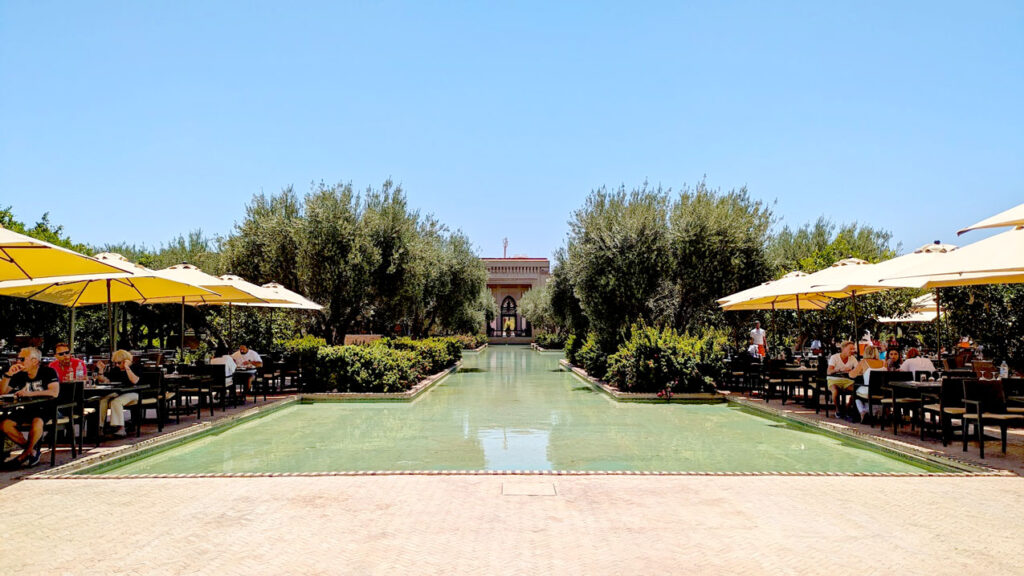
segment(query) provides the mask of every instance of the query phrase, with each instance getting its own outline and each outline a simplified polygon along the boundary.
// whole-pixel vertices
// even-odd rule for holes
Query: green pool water
[[[800,426],[762,416],[728,404],[698,405],[618,403],[558,366],[559,354],[537,352],[525,347],[496,346],[464,358],[463,367],[412,403],[380,402],[296,404],[141,458],[101,467],[92,473],[125,474],[298,472],[381,470],[502,470],[764,472],[908,472],[937,471],[922,464],[900,459]]]

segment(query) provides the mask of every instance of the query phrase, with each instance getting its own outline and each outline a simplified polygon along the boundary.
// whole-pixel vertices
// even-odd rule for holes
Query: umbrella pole
[[[108,324],[108,340],[110,357],[108,359],[112,359],[112,355],[114,351],[115,344],[114,337],[112,310],[110,291],[111,280],[107,280],[106,279]]]
[[[939,288],[935,288],[936,314],[935,324],[936,328],[936,357],[941,361],[941,307],[940,292]]]
[[[228,303],[229,317],[229,325],[228,344],[229,348],[233,348],[233,308],[231,303]]]
[[[797,335],[798,341],[803,335],[802,316],[800,306],[800,301],[798,293],[796,296],[797,316],[798,322],[798,337]],[[801,348],[802,351],[802,345]]]
[[[70,313],[69,344],[69,350],[70,354],[74,355],[75,335],[76,308],[72,306]]]
[[[775,304],[776,303],[772,302],[771,327],[773,334],[774,338],[778,337],[776,333],[776,315]],[[767,338],[765,343],[767,348],[768,343]],[[766,357],[769,351],[766,348]]]
[[[185,316],[185,297],[182,297],[181,305],[180,326],[180,352],[181,358],[178,358],[178,362],[179,364],[183,362],[184,352],[184,338]]]
[[[853,336],[852,340],[856,343],[859,343],[857,315],[856,295],[856,291],[852,291],[852,306],[853,316],[852,320],[853,328]],[[856,345],[859,347],[859,344]]]

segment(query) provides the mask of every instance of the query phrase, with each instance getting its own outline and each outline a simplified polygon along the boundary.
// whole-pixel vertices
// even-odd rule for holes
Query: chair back
[[[201,366],[197,366],[197,374],[200,374],[203,380],[207,380],[221,384],[226,381],[226,367],[222,364],[208,364]]]
[[[1003,378],[1002,381],[1004,393],[1007,396],[1024,396],[1024,378]]]
[[[998,370],[991,361],[987,361],[975,360],[972,365],[974,372],[979,379],[992,379],[998,377]]]
[[[1006,413],[1006,402],[1001,381],[995,380],[986,380],[970,379],[964,381],[964,401],[970,401],[979,402],[981,412],[1000,413]],[[974,407],[968,403],[968,412],[974,413]]]
[[[963,407],[965,395],[964,382],[965,379],[959,378],[945,377],[940,382],[939,404],[941,408],[958,407]]]

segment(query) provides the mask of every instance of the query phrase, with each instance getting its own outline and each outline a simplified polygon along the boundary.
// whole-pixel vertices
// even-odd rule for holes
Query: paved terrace
[[[113,480],[29,480],[0,491],[6,533],[0,541],[0,573],[11,574],[662,574],[1024,574],[1024,480],[1016,477],[763,477],[499,476],[337,476],[331,477],[228,478]]]
[[[887,572],[941,574],[1024,574],[1024,479],[1019,477],[609,476],[355,476],[249,478],[20,480],[25,471],[0,475],[0,502],[6,530],[0,541],[0,574],[306,574],[561,573],[626,574],[630,573],[879,574]],[[994,441],[981,462],[973,445],[965,458],[958,443],[945,450],[950,456],[1020,473],[1024,470],[1024,435],[1012,433],[1010,453],[1003,457]],[[768,406],[805,418],[820,418],[802,407],[773,400]],[[901,434],[900,440],[941,451],[941,443]],[[854,429],[892,439],[891,432],[842,423]],[[60,450],[58,462],[70,460],[66,450]]]

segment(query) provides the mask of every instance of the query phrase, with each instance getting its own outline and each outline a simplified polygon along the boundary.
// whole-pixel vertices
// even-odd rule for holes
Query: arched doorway
[[[500,325],[501,335],[514,336],[518,327],[517,324],[518,320],[517,315],[517,305],[515,299],[511,296],[506,296],[501,303],[500,312]]]

